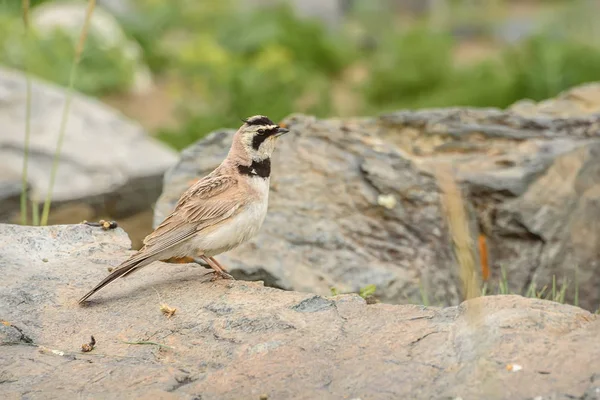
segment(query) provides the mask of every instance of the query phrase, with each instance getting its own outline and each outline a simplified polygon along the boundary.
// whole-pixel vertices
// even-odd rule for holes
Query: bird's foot
[[[206,262],[214,271],[214,275],[211,281],[214,281],[218,279],[234,279],[220,264],[220,263],[213,258],[201,254],[200,259]]]
[[[211,282],[214,281],[221,279],[234,280],[233,276],[226,272],[222,271],[217,271],[215,270],[212,279],[211,277]]]

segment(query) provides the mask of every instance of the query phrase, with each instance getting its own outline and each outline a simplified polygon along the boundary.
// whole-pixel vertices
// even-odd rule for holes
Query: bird
[[[280,126],[264,115],[256,115],[245,119],[234,135],[230,149],[226,157],[216,169],[190,186],[181,196],[173,210],[153,232],[146,236],[140,249],[116,268],[105,278],[79,300],[79,305],[116,279],[127,276],[155,261],[178,262],[192,260],[197,263],[207,265],[214,270],[213,280],[221,278],[233,279],[226,269],[213,256],[229,251],[252,238],[261,228],[267,213],[272,154],[275,149],[278,138],[290,130]]]

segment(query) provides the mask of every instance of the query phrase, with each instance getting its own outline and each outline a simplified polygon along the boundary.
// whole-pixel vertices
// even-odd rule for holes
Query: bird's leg
[[[203,259],[195,257],[193,258],[193,262],[205,268],[211,268],[211,266],[206,262]]]
[[[213,257],[209,257],[213,262],[219,266],[220,269],[227,273],[228,273],[227,269],[219,262]]]
[[[218,278],[231,279],[233,279],[233,277],[223,270],[218,264],[213,262],[213,259],[205,256],[206,255],[201,255],[200,258],[209,264],[210,267],[214,269],[215,273],[215,277],[212,279],[214,280]]]
[[[197,264],[205,268],[211,268],[210,265],[201,259],[196,257],[189,257],[185,256],[187,257],[173,257],[166,259],[160,261],[162,261],[167,263],[186,264]]]

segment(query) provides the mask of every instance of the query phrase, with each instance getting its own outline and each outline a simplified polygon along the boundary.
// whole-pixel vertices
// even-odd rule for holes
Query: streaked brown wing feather
[[[155,255],[185,240],[206,227],[222,221],[234,215],[241,205],[239,196],[234,194],[237,181],[233,176],[226,175],[213,177],[209,176],[199,181],[188,189],[182,196],[172,213],[149,235],[144,240],[144,252],[146,256]]]
[[[243,206],[245,199],[235,190],[237,182],[236,178],[231,176],[214,176],[209,175],[192,186],[183,194],[174,211],[158,226],[156,230],[145,238],[143,248],[123,263],[78,301],[81,303],[96,292],[116,279],[127,275],[157,259],[157,255],[166,250],[181,243],[206,228],[222,222],[233,215]]]

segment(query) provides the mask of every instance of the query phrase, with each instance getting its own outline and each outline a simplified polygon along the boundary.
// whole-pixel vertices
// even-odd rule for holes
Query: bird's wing
[[[150,257],[186,240],[196,233],[206,228],[233,216],[243,204],[245,199],[236,190],[237,178],[230,175],[207,177],[199,181],[188,189],[182,196],[172,213],[149,235],[144,240],[144,249],[139,253],[144,253],[144,257]]]
[[[242,208],[247,200],[243,194],[236,190],[238,180],[230,175],[214,176],[209,175],[192,186],[183,194],[174,211],[149,235],[144,239],[144,247],[114,270],[103,280],[79,300],[80,304],[99,290],[115,280],[139,269],[153,261],[159,259],[160,253],[187,240],[195,234],[209,227],[224,221],[234,215]]]

